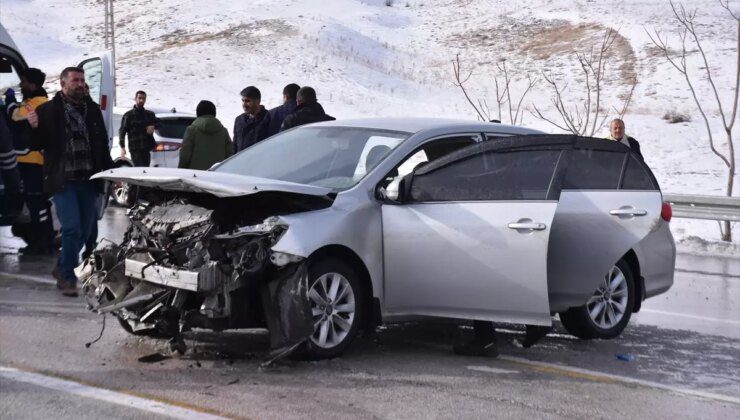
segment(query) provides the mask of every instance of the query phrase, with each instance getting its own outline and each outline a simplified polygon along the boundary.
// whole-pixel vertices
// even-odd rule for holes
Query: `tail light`
[[[175,151],[180,149],[181,145],[180,143],[164,142],[157,142],[156,146],[154,150],[156,152]]]
[[[662,205],[661,214],[661,218],[667,222],[671,222],[670,221],[672,217],[672,209],[669,203],[667,202],[663,202]]]

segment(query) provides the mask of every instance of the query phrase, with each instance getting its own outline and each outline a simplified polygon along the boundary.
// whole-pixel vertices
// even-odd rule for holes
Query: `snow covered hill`
[[[727,169],[709,150],[706,130],[681,76],[660,55],[646,34],[646,29],[664,31],[676,47],[678,39],[668,2],[660,0],[532,0],[525,2],[494,0],[248,0],[115,0],[119,106],[128,106],[136,90],[147,90],[152,104],[192,111],[200,99],[212,99],[227,127],[240,112],[239,90],[248,85],[260,87],[266,107],[278,106],[283,85],[294,82],[315,87],[327,112],[339,118],[367,116],[428,116],[473,118],[477,117],[454,82],[451,62],[458,53],[464,70],[473,70],[466,87],[475,101],[484,100],[495,109],[494,77],[501,74],[495,65],[504,60],[513,77],[512,98],[517,101],[526,85],[527,74],[541,79],[543,70],[569,85],[564,95],[574,103],[582,97],[583,77],[574,55],[598,44],[606,28],[619,29],[608,64],[604,92],[607,110],[611,112],[629,92],[633,77],[638,81],[626,117],[627,133],[637,138],[664,191],[723,195]],[[0,18],[31,64],[53,75],[91,51],[102,50],[103,3],[93,0],[1,0]],[[686,6],[699,9],[696,21],[725,107],[731,107],[737,40],[736,26],[715,0],[692,0]],[[694,235],[717,241],[719,234],[715,222],[673,219],[672,228],[678,240]],[[525,99],[523,107],[546,109],[549,117],[556,119],[548,86],[540,80]],[[697,91],[709,109],[717,146],[723,151],[724,136],[716,105],[707,83],[700,83]],[[558,129],[526,112],[522,125],[559,133]],[[661,118],[670,110],[691,116],[691,121],[672,125]],[[693,50],[688,59],[696,80],[701,79],[700,56]],[[730,6],[740,12],[740,1]],[[735,237],[740,236],[740,227],[734,227]],[[508,121],[508,109],[502,119]]]

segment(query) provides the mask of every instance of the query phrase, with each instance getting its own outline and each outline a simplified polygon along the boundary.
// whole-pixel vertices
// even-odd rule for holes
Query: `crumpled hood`
[[[113,181],[120,181],[139,186],[160,188],[166,190],[203,193],[209,193],[219,197],[235,197],[248,195],[266,191],[275,191],[316,196],[327,196],[332,190],[328,188],[262,178],[219,172],[173,168],[142,167],[123,167],[100,172],[92,176],[91,179],[103,179]]]
[[[192,123],[191,126],[197,130],[203,132],[207,134],[213,134],[225,129],[219,120],[212,116],[208,115],[196,118]]]

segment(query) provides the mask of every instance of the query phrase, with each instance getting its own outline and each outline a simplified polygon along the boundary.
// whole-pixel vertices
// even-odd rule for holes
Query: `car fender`
[[[364,202],[354,199],[351,194],[339,194],[331,207],[320,210],[281,216],[280,219],[289,227],[278,242],[272,247],[273,251],[295,255],[307,258],[325,246],[336,245],[346,247],[356,254],[362,261],[369,274],[374,297],[382,297],[383,285],[382,231],[380,209],[377,204]]]

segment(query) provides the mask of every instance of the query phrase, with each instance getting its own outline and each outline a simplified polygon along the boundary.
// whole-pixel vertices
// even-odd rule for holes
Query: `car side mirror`
[[[399,204],[404,203],[409,195],[412,174],[409,174],[403,177],[399,176],[395,177],[386,187],[380,186],[376,187],[375,195],[377,199],[388,203]]]

